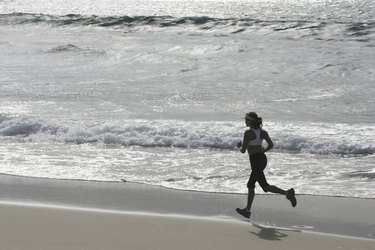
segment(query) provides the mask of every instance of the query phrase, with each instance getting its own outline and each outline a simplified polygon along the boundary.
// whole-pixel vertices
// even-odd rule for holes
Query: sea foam
[[[126,146],[159,147],[202,148],[208,148],[226,150],[235,150],[238,142],[242,139],[243,133],[246,129],[236,122],[226,121],[192,121],[170,120],[126,120],[121,122],[101,123],[92,124],[84,123],[59,124],[58,121],[50,121],[29,117],[17,117],[3,120],[0,124],[0,135],[10,137],[27,137],[34,141],[48,140],[66,143],[80,144],[85,143],[100,143]],[[374,154],[375,148],[371,141],[375,134],[375,127],[370,125],[324,124],[311,124],[299,123],[289,124],[268,122],[265,127],[274,141],[276,150],[317,154],[362,155]]]

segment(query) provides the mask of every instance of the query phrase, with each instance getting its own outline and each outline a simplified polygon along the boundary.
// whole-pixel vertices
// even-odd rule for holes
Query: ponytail
[[[262,122],[262,118],[258,116],[255,112],[250,112],[246,114],[245,119],[251,122],[253,126],[259,129],[263,126]]]

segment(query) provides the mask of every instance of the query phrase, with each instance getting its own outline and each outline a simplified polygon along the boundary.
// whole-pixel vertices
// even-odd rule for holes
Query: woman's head
[[[258,116],[255,112],[248,112],[250,113],[246,113],[245,120],[246,121],[246,125],[255,128],[261,128],[263,124],[262,123],[262,118]]]

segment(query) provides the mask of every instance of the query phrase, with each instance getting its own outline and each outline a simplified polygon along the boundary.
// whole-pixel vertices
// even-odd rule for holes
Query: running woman
[[[243,142],[239,142],[237,146],[242,153],[248,152],[250,160],[251,172],[247,185],[248,189],[248,198],[246,207],[242,209],[238,208],[236,210],[238,213],[247,218],[250,218],[251,212],[250,212],[255,194],[255,183],[258,182],[264,192],[270,192],[285,195],[288,200],[290,201],[292,206],[295,207],[297,203],[295,196],[295,192],[293,188],[286,191],[277,187],[278,186],[269,185],[264,174],[264,169],[266,168],[267,162],[266,152],[273,148],[273,143],[266,130],[262,129],[262,118],[258,116],[255,112],[248,112],[245,117],[246,126],[251,128],[245,132],[244,135]],[[263,149],[262,143],[264,139],[267,143],[267,147]]]

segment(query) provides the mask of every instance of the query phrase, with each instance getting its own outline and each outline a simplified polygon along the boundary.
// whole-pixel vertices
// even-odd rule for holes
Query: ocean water
[[[0,173],[41,178],[87,180],[120,182],[124,180],[178,189],[210,192],[247,193],[246,184],[250,171],[248,156],[235,149],[245,130],[244,117],[246,112],[255,111],[264,119],[264,126],[275,143],[275,148],[268,154],[269,162],[266,172],[269,182],[285,189],[294,187],[298,194],[375,198],[375,102],[375,2],[371,0],[116,0],[50,0],[0,0]]]

